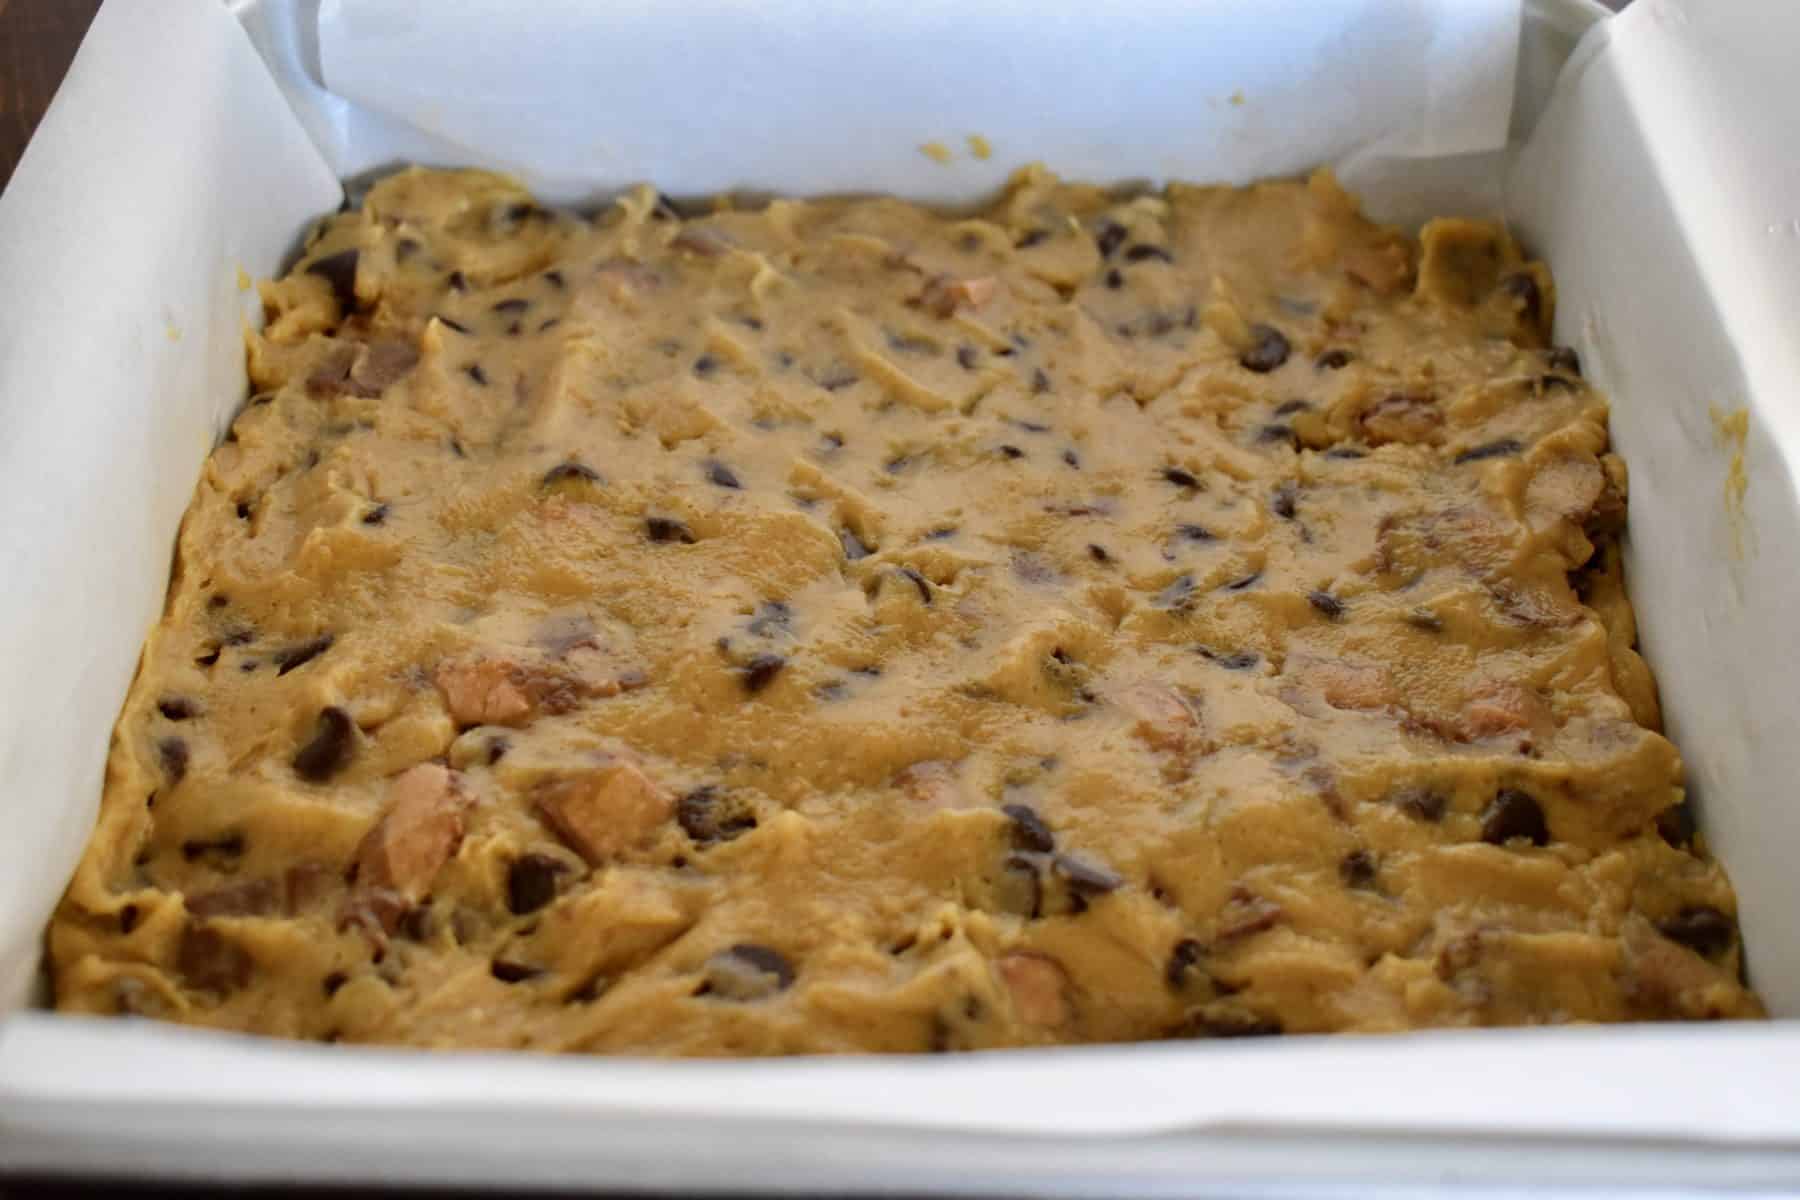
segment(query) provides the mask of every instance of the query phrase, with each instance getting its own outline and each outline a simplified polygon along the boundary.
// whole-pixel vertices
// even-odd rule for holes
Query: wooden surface
[[[86,31],[100,5],[100,0],[0,0],[0,189],[9,179],[32,133],[60,83]]]

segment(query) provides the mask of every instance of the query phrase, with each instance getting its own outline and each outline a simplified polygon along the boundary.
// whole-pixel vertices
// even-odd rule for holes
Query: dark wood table
[[[37,124],[63,78],[85,32],[100,7],[100,0],[0,0],[0,190],[6,185]]]

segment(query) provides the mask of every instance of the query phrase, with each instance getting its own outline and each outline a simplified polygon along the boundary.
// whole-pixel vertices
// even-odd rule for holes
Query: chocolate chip
[[[757,827],[756,817],[743,802],[733,800],[711,784],[685,794],[677,803],[677,821],[688,837],[698,845],[708,845],[732,840]]]
[[[1275,327],[1265,324],[1256,324],[1251,327],[1252,344],[1240,357],[1239,362],[1244,368],[1257,373],[1267,373],[1282,366],[1288,359],[1291,348],[1285,336]]]
[[[671,518],[652,516],[645,519],[646,534],[652,542],[661,543],[676,542],[687,545],[695,544],[697,540],[690,528],[682,521]]]
[[[540,486],[547,488],[566,482],[579,482],[600,484],[602,479],[598,472],[585,464],[575,461],[568,461],[554,466],[545,473],[540,482]]]
[[[335,634],[325,633],[298,644],[279,651],[273,657],[278,669],[278,676],[284,676],[291,671],[311,661],[331,648],[335,641]]]
[[[1364,451],[1355,447],[1344,446],[1328,449],[1323,456],[1330,459],[1349,460],[1363,459],[1366,455]]]
[[[1458,465],[1478,461],[1515,455],[1523,449],[1522,444],[1515,438],[1502,438],[1482,444],[1455,455],[1454,463]]]
[[[843,547],[846,558],[850,561],[856,561],[866,557],[871,553],[871,549],[860,539],[856,533],[846,528],[840,531],[840,541]]]
[[[1375,859],[1366,851],[1356,850],[1345,856],[1339,863],[1339,875],[1346,887],[1357,889],[1368,889],[1375,881],[1377,870]]]
[[[739,943],[715,955],[709,960],[708,983],[704,990],[734,1000],[761,999],[790,987],[795,979],[794,969],[785,957],[770,947],[749,943]]]
[[[477,384],[483,386],[488,386],[489,378],[480,364],[469,364],[463,368],[465,374]]]
[[[397,263],[404,263],[422,248],[422,244],[416,239],[408,237],[403,237],[397,240],[394,249],[394,255]]]
[[[1249,589],[1259,582],[1263,576],[1263,572],[1256,571],[1224,585],[1224,590],[1233,591],[1241,591]]]
[[[333,971],[324,976],[321,982],[323,994],[328,998],[335,995],[348,981],[348,975],[341,971]]]
[[[1319,590],[1308,593],[1308,601],[1314,609],[1330,619],[1336,619],[1342,616],[1344,612],[1344,605],[1339,599],[1327,592]]]
[[[1551,370],[1563,372],[1578,377],[1582,375],[1582,367],[1578,353],[1572,348],[1564,346],[1555,346],[1546,352],[1546,364]]]
[[[1542,304],[1541,293],[1536,279],[1528,273],[1516,273],[1501,280],[1501,289],[1508,296],[1518,301],[1520,313],[1528,323],[1535,325],[1539,323]]]
[[[183,721],[196,716],[197,710],[192,701],[181,697],[166,697],[158,702],[157,707],[162,716],[171,721]]]
[[[209,839],[188,839],[181,842],[181,852],[185,861],[190,862],[211,858],[233,859],[242,855],[247,845],[241,832],[231,832]]]
[[[1448,799],[1441,793],[1422,787],[1405,788],[1393,797],[1394,804],[1402,812],[1416,820],[1432,823],[1441,821],[1447,809]]]
[[[857,383],[861,377],[856,372],[847,368],[839,368],[827,372],[816,380],[819,386],[829,392],[835,392],[849,387]]]
[[[361,523],[367,526],[381,526],[392,511],[387,503],[380,503],[364,513],[361,518]]]
[[[1051,390],[1051,382],[1047,373],[1041,368],[1035,368],[1031,378],[1031,391],[1035,394],[1045,394]]]
[[[1124,281],[1121,271],[1116,268],[1110,268],[1105,273],[1103,279],[1104,285],[1109,289],[1116,290],[1122,288]],[[1126,329],[1126,336],[1130,336],[1130,331]]]
[[[1160,246],[1145,244],[1136,244],[1129,247],[1125,252],[1124,257],[1127,262],[1135,263],[1150,260],[1155,260],[1167,263],[1174,263],[1173,255],[1166,249]]]
[[[292,761],[293,768],[301,777],[312,782],[324,782],[343,769],[349,762],[353,754],[355,725],[348,713],[340,707],[330,705],[319,712],[312,738],[297,751]]]
[[[716,356],[709,353],[701,354],[694,362],[692,368],[694,375],[703,378],[714,374],[721,364]]]
[[[1039,853],[1051,853],[1055,847],[1054,834],[1031,806],[1021,803],[1003,805],[1002,810],[1011,820],[1011,838],[1013,846],[1020,850]]]
[[[1014,419],[1010,422],[1016,427],[1028,433],[1042,434],[1052,432],[1049,425],[1033,421],[1020,419]]]
[[[459,459],[464,459],[467,457],[465,449],[459,439],[453,437],[447,442],[448,447],[454,456]]]
[[[342,309],[349,311],[356,307],[356,296],[355,289],[357,270],[360,255],[358,249],[348,249],[323,257],[308,265],[306,274],[319,276],[327,281]]]
[[[468,327],[453,319],[440,314],[435,318],[445,326],[461,334],[468,335],[471,331]]]
[[[525,298],[511,298],[494,303],[490,308],[493,313],[508,315],[521,314],[529,310],[532,301]]]
[[[1182,609],[1190,602],[1195,585],[1191,575],[1183,574],[1159,591],[1152,602],[1156,607],[1166,609]]]
[[[1309,409],[1311,405],[1304,399],[1293,399],[1283,403],[1276,408],[1273,415],[1278,417],[1292,415]]]
[[[1685,906],[1676,916],[1658,923],[1658,931],[1665,937],[1707,958],[1714,958],[1728,950],[1735,939],[1735,928],[1732,920],[1713,906]]]
[[[1079,457],[1076,451],[1072,448],[1063,450],[1061,457],[1063,462],[1070,467],[1079,470],[1081,465]]]
[[[489,765],[497,764],[506,754],[510,748],[510,741],[503,735],[495,734],[488,738],[487,761]]]
[[[236,516],[241,520],[246,520],[250,518],[252,514],[252,509],[249,503],[240,500],[236,502],[235,509]]]
[[[1355,358],[1349,351],[1342,349],[1331,349],[1319,355],[1315,362],[1315,368],[1325,370],[1338,370],[1348,365]]]
[[[706,465],[706,474],[708,481],[717,486],[729,489],[741,489],[742,485],[737,475],[726,465],[715,460],[710,460]]]
[[[1165,967],[1165,981],[1170,988],[1180,990],[1185,986],[1190,975],[1195,973],[1205,954],[1205,947],[1198,941],[1192,938],[1184,938],[1175,943]]]
[[[1012,460],[1017,460],[1025,457],[1025,452],[1020,448],[1014,445],[1008,444],[1003,444],[999,448],[1001,454],[1006,458]]]
[[[448,286],[454,291],[463,292],[467,290],[467,281],[463,272],[459,270],[452,270],[447,279]]]
[[[910,566],[901,566],[898,573],[908,579],[914,584],[918,591],[924,604],[929,605],[933,603],[933,597],[930,584],[918,570]]]
[[[552,288],[559,291],[564,289],[566,285],[565,278],[560,271],[552,269],[544,273],[542,277]]]
[[[539,910],[553,901],[557,894],[559,877],[570,870],[569,865],[560,859],[545,854],[527,853],[512,862],[508,870],[507,883],[507,901],[509,911],[514,915],[522,916]]]
[[[979,362],[979,352],[972,346],[965,345],[958,348],[956,352],[956,360],[963,369],[974,370]]]
[[[163,771],[171,784],[179,784],[187,772],[190,760],[190,750],[184,739],[177,737],[165,737],[156,742],[157,754]]]
[[[1097,544],[1089,543],[1086,549],[1093,560],[1103,564],[1111,561],[1111,556],[1105,548]]]
[[[1225,653],[1218,653],[1206,647],[1199,647],[1198,651],[1204,657],[1226,669],[1235,670],[1244,670],[1257,666],[1261,657],[1254,651],[1241,651]]]
[[[1297,487],[1292,483],[1284,483],[1275,490],[1271,500],[1271,510],[1280,518],[1292,520],[1296,516]]]
[[[1163,479],[1170,483],[1180,487],[1198,490],[1201,486],[1200,480],[1188,470],[1178,467],[1171,466],[1163,468],[1161,474]]]
[[[491,961],[490,972],[493,978],[507,984],[514,984],[528,981],[538,977],[545,973],[543,969],[507,960],[497,958]]]
[[[1257,442],[1263,444],[1271,444],[1284,442],[1297,447],[1298,441],[1297,436],[1291,426],[1283,423],[1272,423],[1260,426],[1256,438]]]
[[[884,465],[884,469],[891,474],[898,474],[911,463],[912,457],[907,454],[900,454],[888,460]]]
[[[1048,239],[1050,235],[1047,231],[1034,229],[1026,232],[1014,243],[1015,249],[1027,249],[1040,244]]]
[[[1658,833],[1669,845],[1679,848],[1690,847],[1697,829],[1690,805],[1686,803],[1679,803],[1664,809],[1657,815],[1656,822]]]
[[[1121,225],[1110,220],[1103,220],[1096,226],[1095,237],[1096,246],[1102,258],[1110,258],[1128,236],[1128,231]]]
[[[761,691],[766,688],[786,665],[786,660],[781,656],[773,654],[763,654],[753,657],[744,667],[742,673],[743,684],[746,690],[753,694]]]
[[[1055,869],[1068,883],[1071,888],[1079,894],[1094,895],[1109,893],[1122,887],[1124,878],[1110,869],[1069,854],[1058,854],[1054,860]]]
[[[210,667],[216,664],[219,660],[222,652],[216,647],[208,652],[196,657],[194,661],[198,665],[204,667]]]
[[[1535,798],[1518,789],[1502,788],[1483,812],[1481,833],[1482,841],[1501,846],[1517,838],[1528,839],[1534,846],[1545,846],[1551,838],[1542,808]]]

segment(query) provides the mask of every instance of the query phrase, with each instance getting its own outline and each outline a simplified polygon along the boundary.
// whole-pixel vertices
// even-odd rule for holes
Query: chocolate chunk
[[[1315,361],[1315,367],[1324,370],[1338,370],[1348,365],[1354,357],[1349,351],[1341,349],[1332,349],[1321,354]]]
[[[1176,531],[1177,535],[1185,540],[1197,542],[1209,542],[1217,540],[1216,535],[1206,527],[1196,524],[1188,523],[1177,526]]]
[[[732,840],[757,827],[757,819],[743,802],[734,800],[712,785],[706,785],[684,795],[678,802],[676,812],[677,821],[692,841],[699,845],[708,845]]]
[[[1121,225],[1110,220],[1102,220],[1095,228],[1095,244],[1102,258],[1110,258],[1128,236],[1128,231]]]
[[[193,701],[180,697],[164,697],[157,705],[158,710],[165,719],[178,722],[190,719],[198,713]]]
[[[1559,371],[1578,377],[1582,375],[1582,367],[1578,353],[1572,348],[1564,346],[1555,346],[1546,352],[1546,364],[1552,371]]]
[[[860,375],[856,372],[847,368],[837,368],[827,372],[816,380],[819,386],[829,392],[835,392],[852,386],[859,381]]]
[[[463,272],[459,270],[452,270],[447,279],[448,286],[454,291],[463,292],[467,290],[467,281]]]
[[[1175,943],[1165,967],[1165,981],[1171,989],[1180,990],[1185,986],[1190,976],[1195,974],[1205,955],[1205,947],[1194,938],[1184,938]]]
[[[394,256],[397,263],[403,263],[409,259],[421,249],[422,245],[418,240],[408,237],[401,237],[396,242],[394,248]]]
[[[762,654],[754,657],[744,666],[742,673],[743,684],[746,690],[753,694],[765,689],[786,665],[786,659],[781,656],[773,654]]]
[[[1274,415],[1279,417],[1292,415],[1309,409],[1311,405],[1304,399],[1293,399],[1283,403],[1274,410]]]
[[[165,737],[156,741],[156,749],[163,772],[171,784],[178,784],[185,777],[190,763],[190,750],[184,739],[177,737]]]
[[[1259,570],[1224,585],[1224,590],[1233,591],[1241,591],[1249,589],[1262,579],[1264,573]]]
[[[1528,273],[1516,273],[1501,280],[1501,291],[1518,302],[1520,314],[1529,324],[1535,325],[1539,323],[1542,305],[1541,293],[1536,279]]]
[[[1538,378],[1538,387],[1545,393],[1556,390],[1561,390],[1573,392],[1578,389],[1578,385],[1575,381],[1560,375],[1546,374]]]
[[[551,288],[560,291],[566,288],[566,280],[562,273],[558,270],[553,269],[545,272],[542,277]]]
[[[1027,249],[1040,244],[1048,239],[1050,235],[1047,231],[1035,229],[1026,232],[1014,243],[1015,249]]]
[[[219,661],[221,654],[219,648],[215,647],[208,652],[196,657],[194,661],[198,665],[204,667],[211,667]]]
[[[1280,485],[1275,491],[1271,500],[1271,509],[1279,517],[1290,520],[1295,519],[1298,488],[1291,482]]]
[[[380,503],[364,513],[361,518],[361,523],[367,526],[381,526],[392,511],[387,503]]]
[[[1515,438],[1502,438],[1482,444],[1457,454],[1453,462],[1458,465],[1495,458],[1516,455],[1523,449],[1522,444]]]
[[[454,456],[459,459],[466,459],[467,455],[465,449],[459,439],[453,437],[448,440],[448,447]]]
[[[560,876],[571,870],[569,864],[558,858],[542,854],[528,853],[513,861],[508,870],[507,885],[508,910],[513,914],[523,916],[543,908],[556,898]]]
[[[715,460],[710,460],[706,465],[706,474],[709,481],[719,487],[730,489],[741,489],[742,485],[737,475],[726,465]]]
[[[1003,864],[1001,877],[997,882],[999,906],[1001,910],[1028,919],[1036,919],[1042,913],[1042,884],[1037,864],[1030,858],[1021,854],[1009,854]]]
[[[1191,575],[1183,574],[1164,587],[1154,598],[1153,603],[1156,607],[1166,609],[1176,609],[1183,608],[1190,602],[1195,585]]]
[[[324,782],[343,769],[349,762],[353,754],[355,726],[349,714],[340,707],[330,705],[319,712],[312,738],[296,752],[291,764],[298,775],[311,782]]]
[[[686,545],[696,544],[697,539],[689,527],[682,521],[670,518],[652,516],[645,519],[646,534],[652,542],[663,543],[676,542]]]
[[[566,482],[580,482],[600,484],[603,480],[597,471],[583,463],[575,461],[568,461],[554,466],[545,473],[540,482],[540,486],[548,488]]]
[[[753,620],[747,626],[748,633],[760,637],[768,637],[788,629],[792,618],[792,611],[786,603],[779,601],[770,601],[762,604]]]
[[[284,676],[291,671],[311,661],[331,648],[335,641],[335,635],[327,632],[306,641],[279,651],[273,657],[278,669],[278,676]]]
[[[1054,860],[1055,869],[1078,894],[1095,895],[1112,892],[1123,885],[1124,878],[1110,869],[1069,854],[1058,854]]]
[[[467,335],[472,332],[468,327],[453,319],[440,314],[435,318],[445,326],[461,334]]]
[[[491,961],[490,972],[493,978],[507,984],[514,984],[528,981],[545,974],[543,969],[504,959],[497,958]]]
[[[1339,863],[1339,875],[1346,887],[1357,889],[1368,889],[1375,881],[1377,870],[1375,859],[1365,850],[1356,850],[1345,856]]]
[[[1241,651],[1226,653],[1219,653],[1203,646],[1198,648],[1198,652],[1204,657],[1226,669],[1235,670],[1243,670],[1256,666],[1260,660],[1260,656],[1254,651]]]
[[[1000,453],[1006,458],[1010,460],[1017,460],[1025,457],[1025,452],[1020,448],[1014,445],[1008,444],[1002,444],[999,448]]]
[[[1292,349],[1285,336],[1275,327],[1263,323],[1251,326],[1252,344],[1239,359],[1240,364],[1248,370],[1258,373],[1267,373],[1281,367],[1287,360]]]
[[[1077,452],[1073,449],[1065,449],[1062,453],[1061,457],[1063,462],[1070,467],[1079,470],[1081,465]]]
[[[840,531],[840,541],[847,559],[851,561],[856,561],[868,556],[871,552],[871,548],[864,544],[856,533],[846,528]]]
[[[961,367],[966,370],[974,370],[979,362],[979,353],[975,347],[965,345],[959,347],[956,352],[956,360]]]
[[[917,589],[924,604],[929,605],[933,603],[933,597],[930,584],[918,570],[910,566],[903,566],[898,569],[900,574],[911,581]]]
[[[924,536],[926,541],[942,541],[954,538],[959,530],[954,526],[946,526],[929,530]]]
[[[531,303],[530,299],[520,298],[511,298],[494,303],[491,307],[491,311],[498,314],[509,315],[521,314],[529,310]]]
[[[1323,456],[1330,459],[1347,460],[1356,460],[1366,457],[1365,452],[1359,448],[1348,446],[1341,446],[1328,449]]]
[[[1031,380],[1031,390],[1033,394],[1045,394],[1051,390],[1051,382],[1047,373],[1041,368],[1034,368]]]
[[[1729,949],[1735,939],[1735,926],[1731,919],[1713,906],[1685,906],[1677,915],[1658,923],[1658,931],[1665,937],[1707,958],[1715,958]]]
[[[1316,590],[1308,593],[1308,601],[1314,609],[1330,619],[1336,619],[1342,616],[1345,610],[1342,601],[1329,593],[1321,590]]]
[[[709,353],[705,353],[699,356],[694,362],[692,368],[694,374],[699,377],[705,378],[716,372],[720,365],[720,361],[716,356]]]
[[[1105,273],[1103,279],[1104,285],[1109,289],[1116,290],[1122,288],[1124,282],[1124,278],[1121,271],[1116,268],[1110,268]],[[1121,330],[1127,337],[1131,336],[1130,326],[1122,326]]]
[[[356,308],[356,294],[355,289],[357,270],[360,255],[358,249],[349,249],[328,255],[308,265],[305,273],[319,276],[328,282],[341,308],[347,312]]]
[[[1126,249],[1124,257],[1127,262],[1135,263],[1150,260],[1155,260],[1167,263],[1173,263],[1174,259],[1171,253],[1163,247],[1149,244],[1134,244]]]
[[[177,950],[176,969],[191,988],[225,995],[244,986],[249,982],[254,964],[248,953],[217,930],[205,924],[190,923],[183,931]]]
[[[324,995],[329,999],[348,982],[348,975],[341,971],[333,971],[324,976],[321,982],[321,987]]]
[[[1273,423],[1260,426],[1256,438],[1257,442],[1263,444],[1271,444],[1284,442],[1297,447],[1298,439],[1292,427],[1284,423]]]
[[[241,520],[245,520],[249,519],[253,511],[249,503],[240,500],[236,502],[235,509],[236,516]]]
[[[1176,486],[1198,490],[1201,486],[1200,480],[1188,470],[1178,467],[1171,466],[1163,468],[1161,474],[1163,479]]]
[[[1104,547],[1097,544],[1089,543],[1087,549],[1090,556],[1095,562],[1104,564],[1112,561],[1109,553]]]
[[[1408,612],[1405,618],[1406,622],[1413,627],[1428,632],[1441,632],[1444,627],[1443,619],[1435,613],[1427,609],[1421,608],[1414,608]]]
[[[489,382],[489,378],[481,364],[469,364],[463,368],[465,374],[478,385],[487,386]]]
[[[1394,794],[1393,802],[1399,810],[1414,819],[1431,823],[1441,821],[1447,808],[1448,800],[1443,794],[1427,788],[1411,787]]]
[[[1535,798],[1517,789],[1502,787],[1482,814],[1481,836],[1483,841],[1500,846],[1518,838],[1528,839],[1534,846],[1545,846],[1551,838],[1541,806]]]
[[[1011,819],[1011,837],[1013,846],[1020,850],[1039,853],[1051,853],[1055,847],[1054,834],[1031,806],[1020,803],[1003,805],[1002,811]]]
[[[1664,809],[1657,815],[1656,824],[1659,835],[1670,845],[1679,848],[1687,848],[1691,845],[1697,829],[1690,805],[1686,803],[1679,803]]]
[[[656,195],[655,203],[651,213],[652,219],[682,221],[686,215],[685,210],[671,198],[659,191]]]

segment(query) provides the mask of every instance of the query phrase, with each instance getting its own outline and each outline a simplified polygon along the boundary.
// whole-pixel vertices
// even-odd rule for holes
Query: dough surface
[[[1743,984],[1732,889],[1684,821],[1681,762],[1661,726],[1618,568],[1626,474],[1608,448],[1605,406],[1570,351],[1548,346],[1554,284],[1496,225],[1438,220],[1414,239],[1366,221],[1331,179],[1125,194],[1024,172],[983,211],[953,216],[882,198],[683,211],[643,188],[591,220],[545,210],[505,178],[413,169],[378,183],[359,210],[324,219],[291,274],[262,288],[269,322],[248,340],[254,395],[209,461],[181,531],[169,596],[116,729],[99,826],[49,932],[56,1005],[312,1040],[659,1054],[923,1051],[1176,1037],[1761,1015]]]

